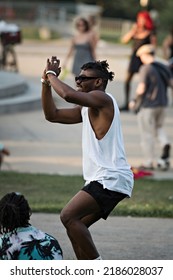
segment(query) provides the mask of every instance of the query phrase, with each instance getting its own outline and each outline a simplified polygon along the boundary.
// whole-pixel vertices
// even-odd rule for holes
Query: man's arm
[[[81,92],[77,90],[74,89],[62,81],[57,78],[59,76],[61,68],[59,66],[61,61],[56,58],[57,57],[52,57],[51,62],[48,58],[45,72],[46,71],[47,75],[46,76],[46,80],[48,76],[48,79],[51,85],[54,89],[57,94],[66,101],[70,103],[76,104],[82,106],[89,107],[97,109],[104,107],[111,102],[112,102],[112,99],[102,91],[98,90],[94,90],[89,92]],[[97,78],[97,82],[96,89],[99,88],[99,87],[102,82],[102,78]]]
[[[43,84],[42,93],[42,99],[43,109],[45,113],[46,119],[52,122],[71,123],[76,123],[82,121],[81,116],[81,106],[89,107],[97,110],[110,105],[110,102],[112,105],[112,99],[106,94],[102,91],[96,90],[89,92],[82,92],[74,90],[74,89],[60,80],[56,76],[60,75],[60,70],[59,63],[61,62],[54,57],[52,57],[51,63],[48,58],[46,69],[43,75],[43,80],[48,79],[49,83],[54,89],[57,94],[66,101],[73,104],[78,105],[74,108],[70,109],[57,109],[53,100],[51,92],[51,88],[45,84]],[[97,78],[97,84],[102,83],[102,78]]]
[[[69,124],[79,123],[82,121],[81,114],[81,107],[79,106],[73,107],[75,108],[63,109],[58,109],[55,104],[53,99],[51,87],[48,83],[45,72],[44,70],[43,76],[43,80],[47,81],[44,83],[42,83],[42,106],[44,113],[45,117],[48,121],[53,122]]]
[[[146,86],[144,82],[140,82],[137,87],[136,92],[136,96],[140,96],[144,94],[145,92]]]
[[[50,74],[48,74],[48,77],[50,82],[56,93],[66,101],[70,103],[76,104],[82,106],[89,107],[97,109],[98,107],[98,109],[106,106],[107,103],[111,101],[111,98],[100,90],[95,90],[88,92],[83,92],[77,91],[71,87],[55,77],[54,75]]]
[[[137,87],[136,92],[135,98],[131,101],[129,103],[129,109],[133,111],[138,112],[140,108],[142,100],[143,94],[145,93],[145,89],[146,89],[145,83],[141,82],[140,82]]]

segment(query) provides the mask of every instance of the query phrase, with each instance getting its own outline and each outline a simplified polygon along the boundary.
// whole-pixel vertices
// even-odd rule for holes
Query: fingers
[[[60,61],[56,56],[52,56],[51,59],[47,58],[47,60],[46,71],[50,70],[54,71],[57,75],[58,77],[61,71],[60,62]],[[45,71],[43,74],[43,79],[45,75]]]
[[[56,56],[52,56],[52,60],[56,60],[58,58]]]
[[[56,56],[52,56],[51,61],[52,63],[57,62],[57,57]]]
[[[57,63],[59,67],[60,62],[59,58],[58,60],[56,56],[52,56],[51,61],[52,64],[56,64]]]
[[[48,59],[47,57],[47,64],[53,64],[57,63],[59,67],[60,62],[59,58],[58,60],[56,56],[52,56],[50,61],[49,57]]]

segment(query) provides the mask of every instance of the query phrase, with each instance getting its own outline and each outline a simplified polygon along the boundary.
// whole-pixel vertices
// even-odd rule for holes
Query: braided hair
[[[31,214],[31,210],[29,206],[28,202],[23,195],[13,192],[5,195],[0,201],[0,232],[1,234],[11,232],[15,232],[18,227],[25,227],[30,226],[29,221]]]
[[[103,85],[104,89],[106,88],[108,81],[108,80],[113,81],[115,73],[111,71],[110,72],[108,71],[109,67],[109,65],[106,60],[102,61],[89,62],[85,64],[81,67],[82,70],[86,70],[91,69],[89,70],[94,70],[94,71],[98,77],[102,78],[103,80]]]

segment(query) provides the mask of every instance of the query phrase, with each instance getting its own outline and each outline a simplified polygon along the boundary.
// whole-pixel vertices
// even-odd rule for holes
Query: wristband
[[[42,78],[41,77],[41,82],[46,85],[50,87],[51,87],[51,86],[50,82],[47,81]]]
[[[47,72],[46,70],[46,75],[51,74],[52,74],[57,77],[57,76],[56,72],[52,71],[53,70],[48,70]]]

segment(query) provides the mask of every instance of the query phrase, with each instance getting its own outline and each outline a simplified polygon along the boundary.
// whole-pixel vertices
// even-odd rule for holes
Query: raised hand
[[[49,59],[47,59],[46,72],[48,71],[52,71],[55,72],[57,77],[58,77],[61,71],[60,62],[59,58],[58,60],[56,56],[52,56],[51,60]]]

